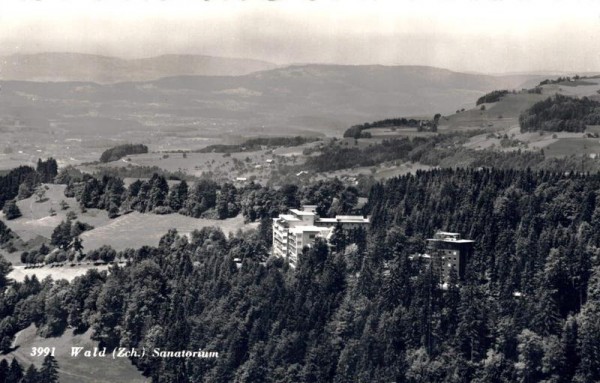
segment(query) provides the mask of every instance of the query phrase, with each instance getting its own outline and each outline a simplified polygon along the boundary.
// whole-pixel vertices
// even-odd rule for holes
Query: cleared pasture
[[[366,130],[375,138],[384,138],[388,139],[393,138],[402,138],[409,137],[407,138],[420,137],[428,137],[436,135],[438,133],[424,131],[419,133],[416,128],[404,127],[388,127],[384,128],[373,128]]]
[[[222,181],[233,181],[237,177],[249,177],[254,176],[258,179],[267,179],[270,175],[270,168],[281,162],[288,161],[291,154],[285,155],[275,155],[268,150],[227,154],[221,153],[187,153],[173,152],[165,153],[155,152],[129,156],[121,160],[104,164],[84,165],[79,168],[84,172],[93,173],[103,168],[128,167],[146,166],[151,167],[155,166],[170,172],[181,172],[198,177],[205,173],[211,173],[213,178]],[[268,159],[273,159],[273,163],[267,163]],[[302,149],[299,149],[299,157],[302,153]]]
[[[161,237],[171,229],[175,229],[181,234],[186,234],[204,227],[215,226],[221,228],[225,234],[239,230],[246,230],[257,227],[258,223],[245,224],[242,216],[224,220],[198,219],[178,214],[160,215],[134,212],[114,219],[103,225],[84,233],[80,236],[83,242],[84,252],[101,247],[103,245],[109,245],[116,250],[123,250],[129,248],[138,248],[145,245],[152,246],[157,246]]]
[[[586,137],[586,133],[558,132],[529,132],[521,133],[518,125],[504,131],[485,133],[471,137],[463,146],[474,150],[493,149],[504,151],[519,150],[538,150],[543,149],[549,154],[546,150],[556,143],[571,140],[575,140],[581,144],[574,145],[574,143],[560,144],[561,151],[556,151],[556,156],[570,155],[575,154],[585,154],[596,153],[593,149],[598,139]],[[506,147],[502,147],[502,139],[506,135],[509,139],[523,143],[522,145]],[[576,151],[569,151],[568,149],[577,150],[584,147],[593,150],[587,153]]]
[[[597,138],[593,139],[589,138],[567,138],[565,139],[560,139],[544,148],[545,155],[549,157],[562,157],[577,154],[593,155],[600,156],[600,140]]]
[[[401,163],[392,162],[383,164],[379,166],[362,167],[358,167],[351,169],[345,169],[334,171],[321,173],[315,178],[318,180],[332,178],[340,178],[342,179],[351,177],[355,177],[359,175],[372,175],[375,179],[380,180],[411,173],[414,173],[419,170],[429,170],[435,168],[428,165],[417,163]]]
[[[549,94],[559,93],[570,96],[580,97],[597,95],[597,92],[600,91],[600,78],[594,78],[590,79],[587,79],[583,81],[564,82],[562,83],[543,86],[550,92],[553,92]]]
[[[95,209],[88,209],[85,213],[81,213],[78,202],[73,198],[68,198],[64,196],[65,185],[44,184],[45,193],[42,202],[38,202],[38,197],[34,195],[26,199],[18,201],[17,204],[22,214],[19,218],[11,220],[7,220],[2,217],[7,226],[21,237],[25,241],[29,241],[39,236],[41,236],[49,239],[54,229],[61,221],[66,220],[66,216],[69,211],[74,211],[77,215],[77,220],[87,223],[95,227],[105,224],[109,219],[106,211]],[[60,202],[65,201],[69,207],[65,210],[62,210]],[[51,214],[51,209],[55,212]]]

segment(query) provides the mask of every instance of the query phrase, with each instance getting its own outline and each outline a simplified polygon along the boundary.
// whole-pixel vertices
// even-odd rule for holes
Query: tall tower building
[[[438,231],[432,239],[427,239],[428,244],[427,249],[428,255],[431,255],[432,264],[441,267],[442,274],[445,280],[449,277],[451,270],[455,269],[460,279],[464,278],[466,265],[473,255],[474,244],[474,240],[461,239],[459,233],[454,233]]]

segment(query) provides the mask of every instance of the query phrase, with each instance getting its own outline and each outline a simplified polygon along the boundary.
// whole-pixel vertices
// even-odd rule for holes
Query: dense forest
[[[25,370],[14,357],[9,364],[5,358],[0,363],[0,382],[5,383],[57,383],[59,366],[56,360],[53,356],[49,355],[44,358],[41,368],[39,370],[32,364]]]
[[[600,125],[600,103],[592,100],[586,97],[580,99],[557,94],[535,104],[524,112],[519,117],[519,121],[522,132],[535,131],[556,131],[579,132],[585,131],[587,125]]]
[[[478,106],[484,103],[490,103],[497,102],[509,93],[509,91],[507,90],[496,90],[486,94],[478,99],[476,102],[476,106]]]
[[[0,176],[0,207],[4,206],[5,202],[14,199],[18,194],[20,185],[27,183],[32,185],[37,182],[38,177],[34,169],[28,166],[22,166],[11,170],[6,176]]]
[[[571,82],[576,82],[589,84],[593,84],[592,82],[582,81],[583,80],[592,79],[596,79],[599,77],[597,76],[582,76],[576,75],[571,78],[570,76],[560,77],[559,77],[555,79],[546,79],[540,82],[539,86],[550,84],[557,84],[566,83],[566,85]]]
[[[155,382],[566,382],[592,382],[600,380],[600,199],[600,175],[567,174],[544,171],[483,169],[459,170],[443,169],[399,177],[373,185],[364,213],[370,214],[372,224],[366,232],[336,230],[331,246],[319,241],[304,251],[295,270],[282,260],[268,257],[270,242],[269,220],[262,220],[259,230],[227,237],[218,229],[205,228],[187,237],[171,231],[161,239],[159,246],[123,251],[118,256],[129,261],[125,267],[112,266],[110,273],[91,271],[72,282],[28,279],[23,283],[6,284],[7,265],[3,263],[0,281],[2,318],[0,340],[7,346],[15,332],[34,322],[43,336],[57,336],[70,326],[81,332],[91,327],[94,338],[106,346],[159,348],[166,350],[203,350],[219,352],[219,359],[172,359],[135,358],[134,363]],[[439,229],[459,232],[476,241],[475,255],[468,262],[466,276],[460,283],[453,274],[447,286],[428,262],[412,256],[425,250],[425,239]],[[297,205],[302,191],[291,188],[277,210]]]
[[[351,147],[343,147],[339,145],[330,145],[324,148],[320,154],[316,156],[308,157],[303,165],[297,168],[308,169],[318,172],[322,172],[351,168],[355,166],[369,166],[376,165],[385,161],[403,159],[407,158],[410,152],[421,143],[426,141],[419,138],[411,140],[408,138],[385,140],[380,143],[371,145],[365,148]]]
[[[3,221],[0,221],[0,248],[2,248],[17,236],[10,230]]]
[[[49,158],[43,162],[40,158],[37,163],[36,169],[29,166],[21,166],[10,171],[5,175],[0,177],[0,208],[4,207],[5,202],[13,199],[20,195],[25,198],[29,196],[33,193],[33,189],[42,182],[52,182],[56,176],[58,168],[56,160]]]
[[[249,221],[275,217],[285,206],[298,207],[303,203],[319,205],[319,213],[333,215],[351,212],[358,198],[358,190],[351,186],[346,186],[338,179],[321,181],[300,187],[288,184],[280,185],[277,189],[252,183],[239,187],[227,182],[220,184],[208,179],[200,179],[190,184],[184,180],[173,182],[172,186],[164,176],[155,174],[148,180],[136,180],[126,187],[122,178],[105,175],[99,178],[86,174],[76,173],[67,170],[60,172],[56,179],[58,183],[66,184],[65,196],[76,198],[82,210],[93,208],[107,210],[110,218],[133,211],[144,213],[166,214],[177,213],[197,218],[224,219],[234,217],[241,213]]]
[[[170,171],[160,168],[157,166],[149,166],[141,165],[133,166],[130,164],[126,166],[114,167],[97,167],[93,173],[95,177],[100,178],[103,176],[110,176],[122,178],[130,177],[131,178],[149,178],[156,174],[160,175],[169,180],[194,180],[197,178],[181,171]],[[73,167],[67,167],[62,169],[72,169],[71,173],[77,175],[82,173]]]
[[[463,143],[470,137],[481,133],[480,129],[464,133],[460,132],[424,137],[386,139],[379,142],[371,142],[367,147],[351,146],[342,146],[343,142],[334,141],[323,147],[317,155],[307,157],[304,164],[290,167],[287,171],[294,172],[301,170],[310,170],[316,172],[324,172],[357,167],[378,165],[387,161],[399,160],[415,162],[419,162],[421,158],[433,152],[439,152],[438,147],[454,147]]]
[[[355,125],[351,127],[344,132],[343,137],[357,138],[369,138],[371,137],[370,133],[364,131],[372,128],[395,127],[411,127],[418,128],[424,126],[430,127],[435,124],[437,124],[437,120],[442,116],[437,115],[433,120],[419,120],[411,118],[394,118],[381,120],[369,123],[364,123],[359,125]]]
[[[100,158],[100,162],[105,163],[119,160],[127,155],[148,153],[148,146],[141,144],[124,144],[106,150],[102,153]]]

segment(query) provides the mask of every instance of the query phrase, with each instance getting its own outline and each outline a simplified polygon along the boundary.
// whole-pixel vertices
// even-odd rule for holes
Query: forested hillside
[[[116,161],[128,155],[137,154],[148,153],[148,148],[146,145],[138,144],[124,144],[108,149],[102,153],[100,158],[100,162],[106,163],[107,162]]]
[[[499,101],[501,99],[509,93],[508,90],[496,90],[486,94],[478,99],[477,98],[476,105],[477,106],[478,106],[484,103],[491,103]]]
[[[596,125],[600,124],[600,103],[592,100],[586,97],[580,99],[557,94],[553,97],[550,97],[535,104],[520,115],[519,120],[522,132],[529,131],[537,131],[541,130],[550,131],[582,132],[586,129],[586,125]]]
[[[320,242],[305,250],[294,271],[279,259],[264,260],[270,245],[269,220],[264,220],[258,231],[228,238],[217,229],[204,229],[187,237],[171,232],[162,238],[158,247],[124,251],[119,256],[130,261],[125,267],[113,267],[109,274],[92,271],[70,283],[29,281],[8,286],[1,279],[3,316],[2,338],[9,340],[16,330],[35,322],[46,337],[60,334],[69,325],[80,331],[93,328],[93,337],[108,347],[158,347],[165,350],[194,350],[219,351],[219,359],[167,359],[137,358],[133,362],[156,382],[469,382],[591,382],[599,380],[600,308],[600,204],[597,196],[600,176],[512,170],[435,170],[397,178],[373,186],[365,212],[370,213],[372,224],[367,232],[336,230],[331,248]],[[425,239],[439,229],[456,231],[476,241],[475,257],[468,263],[466,278],[460,284],[454,279],[443,289],[440,274],[412,256],[424,250]],[[298,191],[287,192],[291,204],[297,203]]]
[[[518,149],[510,152],[506,152],[495,150],[475,150],[463,146],[468,138],[486,131],[480,130],[474,130],[466,133],[447,133],[429,137],[399,138],[384,140],[361,147],[344,145],[334,142],[322,148],[320,152],[307,158],[304,164],[282,167],[279,171],[285,174],[306,170],[317,172],[324,172],[366,166],[377,166],[388,161],[403,161],[447,168],[468,168],[491,167],[502,169],[524,170],[528,168],[538,170],[549,170],[559,172],[600,172],[600,157],[583,156],[575,154],[558,158],[546,156],[544,150],[535,151]]]
[[[5,175],[0,177],[0,208],[4,207],[4,203],[18,196],[18,194],[27,194],[31,195],[33,192],[33,188],[41,182],[47,182],[52,181],[57,174],[57,163],[52,157],[44,161],[38,160],[36,170],[28,166],[21,166],[12,170]]]

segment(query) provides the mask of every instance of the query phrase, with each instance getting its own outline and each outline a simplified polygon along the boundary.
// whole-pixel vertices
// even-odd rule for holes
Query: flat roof
[[[296,226],[292,228],[291,227],[290,232],[294,233],[311,232],[317,232],[328,231],[329,229],[330,228],[326,228],[314,226]]]
[[[476,242],[474,240],[460,239],[444,238],[440,238],[442,239],[427,239],[427,241],[445,242],[452,243],[472,243]]]
[[[301,215],[305,216],[314,215],[316,214],[314,212],[304,211],[296,209],[290,209],[290,213],[291,212],[296,215]]]
[[[369,219],[362,216],[353,216],[339,215],[335,217],[337,220],[346,221],[368,221]]]
[[[296,216],[289,214],[282,214],[276,219],[282,219],[286,221],[300,221]]]
[[[317,222],[337,222],[336,218],[319,218],[318,217]]]
[[[332,223],[367,223],[369,222],[369,218],[365,218],[361,216],[336,216],[336,218],[318,218],[315,222]]]

